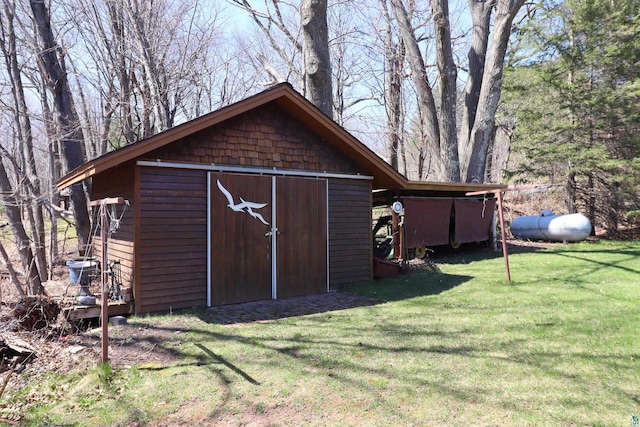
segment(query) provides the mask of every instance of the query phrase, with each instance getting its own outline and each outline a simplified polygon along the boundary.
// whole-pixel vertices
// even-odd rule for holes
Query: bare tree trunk
[[[16,272],[9,256],[0,240],[0,254],[5,265],[11,281],[20,296],[24,296],[25,294],[24,290]],[[2,302],[0,298],[0,303]]]
[[[49,268],[47,272],[47,280],[52,280],[54,271],[53,266],[57,261],[59,256],[58,247],[58,219],[53,210],[49,210],[49,218],[51,225],[49,236],[49,245],[48,249],[49,259]],[[51,203],[58,206],[60,199],[57,193],[54,193],[52,197]]]
[[[399,142],[400,144],[400,148],[402,163],[402,174],[406,177],[408,177],[407,162],[406,149],[406,145],[404,141],[404,138],[401,138]]]
[[[394,169],[399,170],[398,155],[400,150],[401,138],[402,117],[401,112],[401,98],[402,94],[401,87],[401,76],[398,67],[401,67],[404,58],[400,57],[396,54],[389,53],[387,57],[387,66],[385,82],[385,106],[387,117],[387,136],[388,140],[387,147],[389,162]]]
[[[576,209],[577,187],[575,179],[575,173],[571,172],[567,177],[565,185],[565,190],[566,194],[565,201],[565,207],[568,213],[575,213]]]
[[[54,128],[54,119],[49,104],[44,76],[41,76],[39,88],[42,112],[44,119],[44,125],[46,134],[50,142],[48,147],[49,165],[51,176],[51,183],[56,183],[62,175],[62,168],[59,141]],[[50,281],[53,276],[53,266],[58,260],[59,253],[58,250],[58,228],[57,217],[54,211],[49,208],[51,227],[49,237],[49,266],[48,277]],[[57,191],[52,191],[51,204],[58,206],[60,198]]]
[[[50,268],[48,272],[48,279],[51,280],[53,276],[53,266],[57,261],[59,256],[58,247],[58,220],[54,211],[50,209],[50,214],[49,218],[51,223],[51,227],[49,237],[49,252]],[[49,147],[49,166],[52,173],[52,178],[55,183],[60,177],[59,170],[56,166],[56,162],[57,154],[55,148],[56,144],[53,140]],[[51,198],[51,202],[53,205],[58,206],[60,199],[58,192],[54,191]]]
[[[296,60],[303,51],[303,47],[299,40],[299,35],[296,31],[292,31],[287,25],[282,5],[285,2],[272,1],[273,13],[268,9],[265,11],[255,8],[251,5],[249,0],[229,0],[247,12],[258,27],[266,37],[269,44],[277,55],[288,67],[287,72],[283,73],[289,81],[293,80],[304,85],[304,77],[300,69],[296,65]],[[277,38],[272,32],[272,28],[277,30],[273,30],[284,36],[284,41]],[[292,50],[287,50],[285,45],[290,45]],[[295,3],[288,3],[286,4],[295,7]]]
[[[485,174],[486,160],[495,121],[495,117],[501,92],[504,61],[512,23],[515,16],[526,0],[498,0],[496,14],[493,28],[494,32],[490,45],[482,80],[483,80],[479,98],[475,121],[469,138],[471,149],[465,182],[483,182]]]
[[[36,25],[38,36],[42,44],[38,60],[47,85],[53,95],[56,108],[56,121],[62,136],[61,138],[64,157],[67,171],[71,171],[84,162],[82,133],[79,127],[77,116],[74,110],[72,96],[64,64],[63,56],[58,57],[59,47],[54,39],[50,21],[49,12],[43,0],[30,0],[30,5]],[[90,225],[86,198],[82,184],[76,184],[71,187],[71,197],[73,204],[79,248],[83,250],[89,242]]]
[[[463,114],[459,134],[459,156],[461,164],[461,176],[466,177],[467,168],[471,154],[471,143],[469,136],[475,121],[479,98],[483,80],[483,76],[490,31],[491,13],[496,4],[496,0],[485,1],[477,0],[467,0],[471,14],[473,27],[471,48],[468,53],[468,76],[465,88]]]
[[[30,294],[37,295],[44,293],[44,289],[41,282],[39,273],[37,269],[36,262],[31,246],[29,238],[24,228],[21,217],[14,190],[12,187],[3,163],[0,160],[0,189],[3,203],[17,246],[29,288]]]
[[[407,57],[412,73],[413,80],[418,94],[418,106],[420,118],[424,131],[424,136],[423,143],[424,147],[430,147],[427,151],[438,153],[440,152],[440,135],[436,105],[430,83],[427,74],[424,61],[408,16],[402,0],[391,0],[392,5],[396,19],[398,22],[405,47]],[[444,166],[441,159],[432,159],[436,178],[439,178],[448,173],[443,170]],[[423,152],[419,157],[423,157]]]
[[[36,165],[33,146],[32,130],[17,56],[16,39],[13,22],[14,22],[15,4],[7,1],[3,3],[2,18],[0,22],[1,35],[0,44],[5,60],[6,68],[11,81],[11,87],[13,98],[13,112],[16,124],[15,128],[23,159],[23,171],[25,175],[26,185],[25,194],[28,200],[29,217],[31,221],[36,261],[41,280],[44,279],[47,270],[46,253],[45,255],[44,219],[41,201],[43,197],[41,190],[40,179],[36,171]]]
[[[94,125],[92,120],[90,108],[82,86],[78,78],[78,72],[71,58],[67,58],[67,63],[71,70],[71,75],[76,77],[76,88],[75,90],[77,103],[76,114],[77,112],[78,125],[83,136],[85,159],[93,159],[97,157],[99,152],[99,143]]]
[[[487,176],[487,182],[502,182],[504,177],[504,172],[507,168],[509,162],[510,150],[513,138],[513,131],[516,122],[508,119],[494,128],[496,132],[493,142],[490,158],[491,158],[491,167],[488,171]]]
[[[460,182],[460,167],[458,155],[458,146],[456,122],[457,80],[457,69],[453,56],[451,41],[451,33],[449,15],[448,0],[432,0],[432,12],[435,29],[436,57],[440,82],[440,110],[441,118],[439,122],[440,128],[440,157],[443,163],[443,169],[440,178],[446,181],[455,182]]]
[[[333,118],[335,122],[342,126],[344,124],[345,98],[345,91],[346,85],[345,78],[345,74],[349,74],[345,70],[345,53],[344,44],[340,43],[335,51],[333,51],[338,53],[333,55],[333,65],[335,69],[335,99],[335,106],[332,110],[333,114]]]
[[[303,34],[303,49],[305,77],[305,83],[307,91],[307,98],[329,117],[333,118],[333,103],[331,67],[328,40],[327,15],[327,0],[302,0],[300,11]]]
[[[117,2],[107,2],[111,29],[115,43],[113,55],[117,74],[120,85],[119,103],[122,110],[121,117],[123,124],[123,134],[127,143],[133,143],[136,139],[133,128],[133,120],[131,112],[131,100],[132,87],[129,68],[127,64],[126,45],[126,36],[122,8]]]
[[[395,42],[391,17],[388,12],[386,0],[381,0],[381,2],[386,20],[386,25],[384,41],[385,63],[384,85],[385,97],[385,106],[387,122],[387,150],[389,162],[393,168],[399,171],[399,164],[398,155],[402,148],[402,96],[403,66],[405,58],[405,52],[404,45],[401,38]],[[403,156],[405,173],[406,173],[406,159],[403,152]]]
[[[597,192],[596,183],[593,173],[587,173],[587,184],[586,211],[587,216],[592,224],[596,224],[597,200]],[[605,199],[609,198],[607,213],[605,220],[605,227],[608,232],[614,232],[612,235],[617,231],[617,217],[615,203],[610,202],[616,198],[616,191],[607,191],[610,195],[609,197],[605,196],[601,198]],[[574,211],[568,213],[578,212],[577,211],[574,206]],[[616,218],[614,221],[611,221],[612,218]],[[592,227],[592,236],[594,231]],[[614,215],[610,215],[613,211]]]
[[[483,178],[483,182],[492,182],[488,180],[491,178],[492,168],[493,168],[494,150],[496,143],[497,126],[495,124],[492,128],[492,133],[489,139],[489,146],[487,152],[485,163],[485,174]]]
[[[136,45],[138,52],[137,56],[142,66],[143,76],[145,83],[144,87],[148,89],[151,102],[151,107],[150,109],[153,113],[153,133],[159,133],[171,127],[173,123],[169,109],[166,88],[161,79],[167,75],[161,64],[154,55],[155,50],[151,43],[147,34],[147,30],[144,19],[146,13],[150,13],[151,9],[145,11],[138,8],[137,2],[131,1],[127,1],[124,8],[128,15],[130,22],[133,23],[133,31],[131,35]]]
[[[425,150],[424,146],[419,148],[418,159],[418,180],[422,180],[426,177],[425,170]]]
[[[606,201],[605,216],[605,227],[609,236],[615,236],[619,235],[619,224],[622,217],[623,210],[619,186],[614,183],[612,184],[600,181],[600,186],[604,185],[605,196],[599,198],[601,203],[604,199]],[[590,188],[588,213],[590,218],[593,218],[590,223],[595,224],[596,198],[597,198],[595,186],[592,181],[597,179],[592,172],[588,174]],[[595,228],[592,226],[591,235],[595,237]]]

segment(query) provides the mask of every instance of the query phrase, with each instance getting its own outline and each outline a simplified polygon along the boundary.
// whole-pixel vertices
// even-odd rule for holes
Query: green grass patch
[[[156,327],[178,322],[184,333],[160,344],[181,356],[171,367],[151,364],[118,369],[101,365],[79,375],[62,373],[33,387],[41,391],[64,382],[66,392],[27,413],[24,423],[34,425],[145,425],[170,424],[340,425],[368,426],[399,425],[558,425],[629,426],[640,411],[640,242],[602,242],[560,245],[553,249],[510,256],[512,283],[506,283],[502,257],[490,252],[477,253],[419,269],[410,275],[349,287],[345,291],[369,295],[385,302],[372,306],[250,324],[227,326],[209,323],[205,311],[130,319],[130,328],[140,324]]]

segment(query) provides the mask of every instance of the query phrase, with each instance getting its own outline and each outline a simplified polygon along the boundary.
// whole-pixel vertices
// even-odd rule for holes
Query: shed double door
[[[210,214],[209,218],[210,232],[210,306],[321,293],[327,291],[327,180],[296,177],[283,177],[211,172],[210,177]]]

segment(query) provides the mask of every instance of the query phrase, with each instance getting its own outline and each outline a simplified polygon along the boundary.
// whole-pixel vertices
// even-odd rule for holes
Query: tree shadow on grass
[[[464,264],[477,261],[499,258],[503,257],[501,242],[499,242],[496,249],[491,248],[487,246],[486,242],[481,243],[465,244],[458,249],[453,249],[446,246],[435,248],[433,252],[429,254],[429,260],[437,264]],[[555,248],[563,243],[527,241],[516,239],[509,239],[507,242],[507,251],[509,255],[513,255],[521,253],[531,253]]]
[[[557,255],[577,260],[578,261],[585,261],[591,263],[595,269],[604,268],[616,268],[631,273],[640,273],[640,270],[621,265],[623,262],[628,263],[632,259],[640,258],[640,250],[635,248],[610,250],[598,248],[599,249],[589,249],[578,252],[579,251],[565,251],[561,250],[553,252]],[[615,254],[626,257],[615,261],[608,261],[608,262],[595,259],[590,259],[585,256],[585,254],[598,254],[600,253],[610,255]]]
[[[471,276],[443,274],[438,267],[438,263],[466,263],[481,260],[501,257],[503,253],[490,250],[484,245],[465,245],[462,250],[453,252],[445,251],[440,253],[432,260],[409,266],[404,274],[393,278],[379,279],[365,283],[345,285],[337,292],[280,299],[249,302],[213,307],[198,311],[198,317],[205,322],[225,325],[275,320],[291,317],[325,313],[335,311],[376,305],[382,303],[438,294],[452,289],[470,280]],[[539,246],[531,246],[529,250],[540,250]],[[519,245],[521,252],[523,245]]]
[[[344,287],[343,290],[347,292],[362,295],[381,300],[385,302],[399,301],[419,297],[437,295],[454,288],[472,279],[471,276],[447,274],[441,272],[436,265],[432,264],[418,269],[414,269],[408,273],[394,278],[376,280],[365,284],[355,284]]]
[[[342,310],[371,306],[386,302],[397,301],[423,296],[436,295],[451,289],[464,283],[473,277],[467,276],[444,274],[435,267],[430,267],[412,271],[406,274],[392,278],[380,279],[365,283],[345,285],[337,292],[280,299],[250,302],[214,307],[201,311],[199,317],[208,323],[228,324],[245,323],[260,321],[268,321],[291,317],[325,313]]]
[[[260,383],[244,371],[232,363],[227,360],[223,357],[217,354],[210,350],[201,343],[198,343],[194,345],[199,348],[212,362],[221,364],[228,368],[243,378],[250,383],[254,385],[260,385]]]
[[[274,300],[257,301],[213,307],[198,312],[198,316],[207,323],[214,323],[226,325],[231,324],[269,321],[291,317],[325,313],[333,311],[376,305],[383,301],[371,296],[340,292],[332,292],[323,294],[294,297]]]

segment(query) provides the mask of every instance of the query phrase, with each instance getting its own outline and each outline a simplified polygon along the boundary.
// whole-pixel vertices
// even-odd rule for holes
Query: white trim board
[[[272,285],[271,292],[272,301],[277,299],[277,237],[278,233],[277,214],[277,199],[276,176],[273,175],[271,185],[272,209],[272,217],[271,222],[272,226],[271,231],[271,259],[272,263],[271,274],[271,281]]]
[[[207,264],[207,307],[212,307],[212,286],[211,273],[212,269],[211,260],[212,253],[211,230],[212,213],[211,212],[211,174],[207,174]]]
[[[210,164],[196,164],[173,162],[167,162],[159,160],[155,161],[150,161],[140,160],[135,163],[140,166],[200,170],[224,172],[234,172],[256,174],[278,176],[296,176],[305,177],[328,178],[350,179],[361,180],[373,180],[374,176],[355,174],[348,174],[324,172],[320,172],[293,170],[273,168],[258,168],[238,166],[230,166]]]
[[[326,217],[326,270],[327,277],[326,278],[326,293],[330,292],[330,246],[329,248],[330,242],[329,213],[329,180],[325,180],[325,191],[326,199],[325,201],[326,205],[326,209],[325,213]]]

